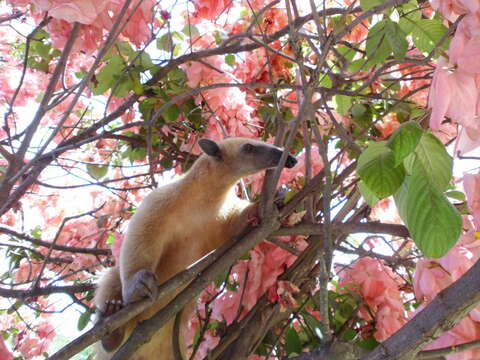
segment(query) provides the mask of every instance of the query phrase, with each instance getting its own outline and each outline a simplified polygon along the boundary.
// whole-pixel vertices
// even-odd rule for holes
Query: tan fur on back
[[[243,231],[247,223],[249,203],[238,198],[234,192],[234,185],[243,176],[242,167],[248,167],[238,155],[240,146],[247,141],[253,140],[236,138],[223,141],[220,145],[222,149],[223,160],[219,161],[204,154],[196,161],[191,170],[178,180],[157,189],[147,196],[131,220],[122,248],[119,267],[112,268],[100,282],[95,301],[96,306],[102,309],[106,300],[121,297],[120,273],[122,283],[140,269],[149,269],[156,274],[160,283],[165,281],[229,239]],[[173,318],[164,328],[157,332],[150,342],[139,349],[131,360],[149,360],[154,359],[173,360],[171,345]],[[161,300],[127,324],[125,341],[139,322],[150,317],[174,297],[175,293],[170,298]],[[106,353],[100,344],[97,348],[97,359],[110,359],[113,353]],[[180,327],[185,330],[187,318],[190,312],[187,308]],[[193,301],[188,307],[193,308]]]

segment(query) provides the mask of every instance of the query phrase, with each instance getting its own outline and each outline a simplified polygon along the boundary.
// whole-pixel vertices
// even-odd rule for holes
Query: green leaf
[[[257,348],[255,351],[255,354],[262,356],[268,356],[269,352],[265,344],[261,343]]]
[[[129,149],[122,153],[122,157],[127,157],[130,161],[132,163],[135,161],[140,161],[145,159],[147,154],[147,149],[144,147],[139,147],[141,148]]]
[[[40,56],[45,59],[49,59],[49,53],[51,48],[50,45],[45,45],[45,44],[41,42],[37,42],[36,44],[35,42],[35,49]]]
[[[386,27],[387,21],[383,20],[376,24],[369,30],[368,35],[366,42],[366,51],[369,63],[373,65],[378,64],[384,61],[392,53],[392,49],[386,35]]]
[[[321,77],[319,81],[319,86],[327,88],[332,88],[333,84],[331,79],[329,75],[323,74],[325,75],[321,75]]]
[[[402,30],[405,34],[410,34],[414,26],[414,24],[420,20],[422,16],[421,8],[418,5],[417,0],[412,0],[396,9],[401,13],[401,17],[398,24]]]
[[[139,77],[135,76],[134,76],[132,80],[133,86],[133,90],[136,95],[140,95],[143,94],[144,90],[143,86],[140,81]]]
[[[116,238],[114,234],[112,233],[111,232],[108,236],[107,240],[106,241],[107,244],[112,245],[116,240]]]
[[[363,118],[363,117],[366,113],[368,109],[367,106],[366,106],[362,104],[354,104],[351,108],[351,113],[354,118]]]
[[[302,351],[302,345],[298,334],[293,327],[294,326],[289,326],[286,332],[285,337],[286,342],[285,344],[286,350],[288,355],[299,355]]]
[[[412,34],[412,38],[415,45],[418,49],[424,53],[430,53],[437,45],[440,40],[448,30],[445,26],[438,21],[433,19],[423,19],[416,21],[413,25]]]
[[[321,330],[321,324],[319,320],[318,320],[313,316],[306,310],[302,312],[302,316],[305,322],[311,331],[315,333],[318,337],[322,337]]]
[[[408,188],[407,183],[405,180],[394,195],[394,200],[400,216],[404,222],[407,227],[408,227],[407,218],[407,200]],[[405,178],[408,179],[408,177]]]
[[[357,335],[357,331],[356,331],[352,329],[348,329],[348,328],[343,332],[342,337],[343,339],[349,342],[353,340]]]
[[[39,227],[35,227],[37,228],[32,229],[30,232],[32,236],[36,239],[41,239],[42,233],[42,229]],[[34,245],[36,244],[31,244]]]
[[[17,300],[14,304],[9,307],[7,311],[7,314],[12,314],[22,307],[24,305],[24,301],[22,300]]]
[[[170,105],[165,111],[163,111],[162,115],[166,123],[167,122],[168,123],[176,121],[181,112],[179,106],[175,104]]]
[[[395,160],[393,152],[386,146],[386,142],[371,143],[368,148],[359,156],[357,167],[357,172],[361,179],[376,196],[381,199],[389,196],[395,193],[402,183],[405,176],[403,165],[395,166]]]
[[[182,30],[183,33],[188,36],[200,36],[200,33],[198,29],[195,25],[187,24],[186,24]]]
[[[32,39],[40,41],[44,39],[50,38],[49,37],[49,35],[47,31],[43,29],[42,29],[35,33]]]
[[[135,64],[140,66],[144,69],[151,69],[155,66],[151,58],[150,54],[146,53],[147,52],[142,52],[139,57],[135,60]]]
[[[422,137],[423,132],[420,126],[415,122],[411,121],[403,124],[393,133],[388,142],[387,146],[393,151],[395,160],[395,167],[399,164],[409,155],[415,150],[419,142]]]
[[[453,163],[453,159],[447,152],[442,142],[431,133],[424,133],[421,138],[413,154],[409,155],[405,160],[404,164],[408,172],[412,174],[417,171],[428,178],[428,179],[438,190],[443,191],[448,187],[452,176]]]
[[[225,61],[228,65],[232,67],[234,66],[236,61],[235,60],[235,56],[232,54],[227,54],[225,57]]]
[[[88,310],[81,315],[80,316],[78,320],[77,327],[78,330],[81,331],[87,326],[90,320],[92,314],[93,313]]]
[[[370,190],[366,184],[361,180],[360,180],[357,185],[361,194],[368,206],[372,207],[376,206],[375,205],[379,200],[379,199],[372,190]]]
[[[334,104],[336,111],[342,115],[347,115],[349,111],[352,104],[352,98],[349,96],[339,94],[334,96],[333,99]]]
[[[113,85],[112,92],[113,95],[119,98],[122,98],[126,96],[129,91],[134,89],[134,83],[131,78],[129,74],[120,74],[121,78],[117,77],[117,78]],[[136,89],[139,90],[139,88]]]
[[[116,82],[116,81],[122,73],[123,75],[124,65],[123,59],[119,56],[113,56],[108,62],[99,72],[95,77],[94,87],[93,85],[92,91],[94,95],[100,95],[112,87]]]
[[[386,38],[393,51],[394,55],[396,59],[404,59],[408,49],[408,43],[406,39],[406,35],[399,26],[395,23],[387,19],[385,29]]]
[[[178,82],[176,83],[182,84],[186,82],[186,75],[184,71],[181,68],[177,67],[168,72],[167,77],[169,81]],[[166,98],[164,97],[165,100],[169,100],[168,95],[164,95],[166,96]]]
[[[167,52],[172,52],[174,44],[172,34],[169,32],[157,39],[156,43],[157,49],[166,51]]]
[[[462,227],[462,219],[460,214],[455,208],[447,199],[445,195],[434,186],[431,185],[428,179],[420,173],[416,173],[409,178],[408,183],[408,191],[406,195],[406,222],[412,238],[415,243],[425,256],[435,258],[443,257],[456,243],[461,233]]]
[[[446,196],[453,199],[461,201],[466,201],[466,197],[464,193],[460,191],[457,191],[453,190],[445,193]]]
[[[360,347],[368,350],[372,350],[376,348],[380,343],[372,336],[365,339],[362,339],[356,343]]]
[[[103,165],[87,164],[86,168],[89,175],[98,180],[102,178],[107,174],[108,170],[108,165]]]
[[[360,0],[360,5],[363,10],[366,11],[374,7],[382,4],[383,2],[383,0]]]

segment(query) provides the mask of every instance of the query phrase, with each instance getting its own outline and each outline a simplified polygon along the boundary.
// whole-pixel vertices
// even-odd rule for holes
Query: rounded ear
[[[214,157],[221,158],[221,151],[219,147],[216,142],[208,139],[201,139],[197,142],[205,154],[209,155]]]

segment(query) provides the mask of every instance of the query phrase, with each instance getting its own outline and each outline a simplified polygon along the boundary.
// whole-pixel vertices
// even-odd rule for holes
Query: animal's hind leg
[[[120,310],[123,306],[121,281],[118,267],[112,267],[101,279],[97,288],[94,301],[97,311],[97,321],[101,319],[109,316]],[[125,330],[124,326],[121,326],[103,338],[101,342],[105,351],[110,352],[119,347],[123,341]]]

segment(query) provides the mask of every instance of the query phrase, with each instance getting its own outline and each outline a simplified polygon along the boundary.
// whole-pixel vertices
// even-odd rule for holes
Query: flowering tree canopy
[[[188,329],[190,359],[406,359],[444,356],[447,360],[480,359],[480,176],[473,152],[480,144],[480,3],[476,0],[220,0],[166,1],[144,0],[0,0],[0,247],[3,260],[0,275],[0,359],[88,358],[88,347],[150,304],[148,299],[125,307],[120,314],[94,325],[92,299],[99,273],[116,263],[129,218],[149,191],[188,169],[201,151],[196,143],[201,137],[216,140],[236,136],[259,139],[285,148],[300,160],[292,169],[279,168],[245,179],[238,187],[238,195],[259,203],[259,216],[251,219],[250,231],[230,248],[222,248],[160,286],[164,293],[185,287],[181,294],[157,314],[156,329],[140,325],[131,337],[147,339],[192,299],[199,298]],[[79,318],[64,317],[87,331],[58,351],[51,346],[59,334],[51,321],[53,314],[67,312],[72,305],[81,310]],[[113,359],[128,359],[139,343],[128,339]]]

